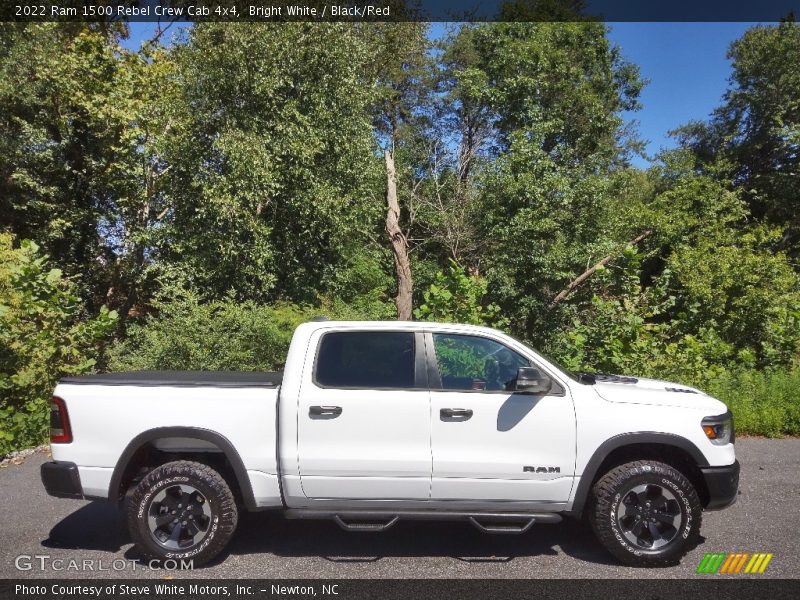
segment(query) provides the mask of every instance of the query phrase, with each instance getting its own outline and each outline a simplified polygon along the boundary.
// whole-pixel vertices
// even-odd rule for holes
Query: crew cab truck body
[[[486,532],[523,533],[534,523],[552,523],[585,513],[603,545],[626,564],[657,566],[677,561],[697,541],[703,510],[724,508],[736,499],[739,466],[735,459],[732,417],[724,404],[693,388],[665,382],[624,377],[568,373],[527,346],[498,331],[477,326],[412,322],[316,322],[302,324],[294,333],[283,373],[134,372],[71,377],[61,380],[54,393],[51,434],[53,461],[41,467],[46,491],[55,496],[124,501],[131,533],[143,554],[161,558],[193,558],[195,566],[213,558],[232,538],[240,510],[279,510],[290,518],[331,518],[349,530],[381,531],[401,519],[465,519]]]

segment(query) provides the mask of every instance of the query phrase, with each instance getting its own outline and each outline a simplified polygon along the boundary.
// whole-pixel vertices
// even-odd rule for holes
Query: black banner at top
[[[597,20],[609,22],[774,22],[800,15],[800,0],[367,0],[44,0],[3,0],[0,4],[0,21],[87,21],[124,20],[132,22],[189,22],[212,21],[249,22],[302,21],[313,22],[340,21],[426,21],[433,22],[456,21],[564,21]]]

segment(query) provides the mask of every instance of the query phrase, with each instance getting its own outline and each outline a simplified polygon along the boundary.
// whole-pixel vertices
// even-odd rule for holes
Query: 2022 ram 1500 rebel
[[[569,373],[523,344],[498,331],[477,326],[410,322],[318,322],[300,324],[293,336],[283,373],[132,372],[70,377],[60,380],[52,402],[51,431],[53,461],[42,465],[41,476],[48,493],[59,497],[106,499],[125,505],[130,533],[145,557],[193,560],[196,567],[218,554],[234,536],[239,510],[279,509],[287,518],[331,518],[347,530],[382,531],[401,519],[464,519],[487,533],[524,533],[534,523],[556,523],[566,516],[586,515],[601,543],[623,563],[641,566],[676,563],[698,539],[703,510],[724,508],[737,498],[739,466],[735,459],[732,415],[722,403],[697,390],[672,383],[628,377]]]

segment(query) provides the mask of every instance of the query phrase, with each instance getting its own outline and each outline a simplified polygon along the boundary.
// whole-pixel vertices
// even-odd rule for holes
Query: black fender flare
[[[676,447],[688,453],[699,467],[709,466],[707,459],[697,446],[689,440],[678,435],[658,432],[632,432],[621,434],[608,439],[597,448],[587,463],[580,478],[570,513],[577,515],[581,514],[588,498],[591,486],[603,461],[615,450],[627,446],[642,444],[656,444]]]
[[[213,444],[219,448],[231,465],[239,487],[246,508],[251,511],[259,509],[256,505],[251,483],[243,462],[238,452],[230,441],[221,434],[207,429],[192,427],[159,427],[142,432],[130,441],[118,460],[113,472],[109,487],[109,499],[113,501],[119,497],[121,483],[127,467],[136,452],[148,443],[161,438],[178,437],[199,439]]]

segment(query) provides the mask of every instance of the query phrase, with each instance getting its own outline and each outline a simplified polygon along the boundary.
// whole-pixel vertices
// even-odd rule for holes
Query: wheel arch
[[[599,477],[608,470],[631,459],[651,458],[668,462],[678,468],[682,462],[690,471],[684,474],[693,483],[704,505],[708,502],[708,491],[698,468],[709,466],[707,459],[698,447],[688,439],[674,434],[658,432],[632,432],[618,435],[608,439],[599,446],[586,464],[577,487],[570,514],[577,516],[581,515],[588,499],[592,487]]]
[[[208,429],[193,427],[162,427],[148,430],[139,434],[130,441],[123,451],[114,468],[109,486],[109,500],[116,501],[121,499],[125,492],[122,485],[131,480],[134,474],[131,468],[136,466],[135,458],[156,441],[171,438],[184,438],[200,440],[211,444],[216,447],[225,458],[230,466],[244,504],[248,510],[257,510],[251,483],[243,462],[238,452],[230,441],[220,433]]]

